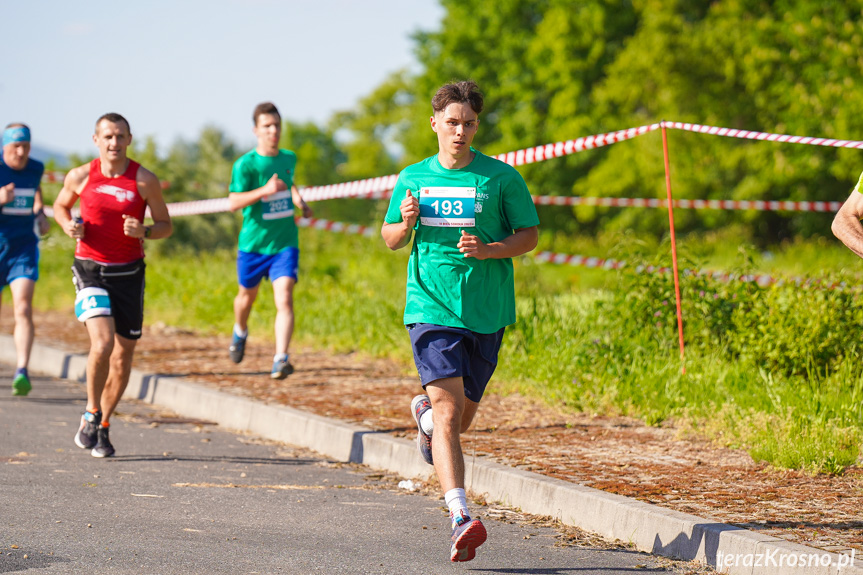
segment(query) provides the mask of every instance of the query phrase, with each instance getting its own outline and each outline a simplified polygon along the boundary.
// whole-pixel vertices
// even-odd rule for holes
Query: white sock
[[[451,517],[454,517],[458,511],[463,510],[466,516],[468,515],[467,508],[466,494],[464,488],[455,488],[445,492],[445,500],[450,511]]]
[[[234,334],[241,338],[245,338],[248,334],[248,330],[242,330],[237,323],[236,325],[235,323],[233,330],[234,330]]]
[[[433,410],[429,409],[421,415],[419,423],[424,433],[428,435],[432,435],[434,427],[433,422],[432,411]]]
[[[289,358],[289,354],[285,353],[283,354],[275,354],[274,357],[274,362],[280,361],[284,361],[287,362]]]

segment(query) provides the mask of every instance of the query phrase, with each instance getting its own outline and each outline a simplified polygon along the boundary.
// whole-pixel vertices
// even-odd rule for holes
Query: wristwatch
[[[151,237],[152,226],[145,226],[144,230],[144,237],[148,239]]]

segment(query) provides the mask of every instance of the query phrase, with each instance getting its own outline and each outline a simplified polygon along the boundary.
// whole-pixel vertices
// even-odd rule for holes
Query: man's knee
[[[24,299],[14,302],[14,317],[16,322],[23,322],[30,323],[32,320],[32,304],[29,300]]]
[[[113,337],[107,337],[100,333],[90,335],[90,354],[96,356],[101,360],[106,361],[111,357],[114,347]]]
[[[295,280],[288,276],[283,276],[273,281],[273,287],[274,301],[276,306],[279,311],[292,311],[293,307],[293,292],[295,284]]]
[[[435,429],[447,429],[463,433],[462,411],[455,401],[439,401],[432,404],[432,411]]]
[[[256,298],[257,292],[257,287],[253,288],[246,288],[241,286],[239,290],[235,299],[235,303],[241,307],[250,307],[254,302]]]

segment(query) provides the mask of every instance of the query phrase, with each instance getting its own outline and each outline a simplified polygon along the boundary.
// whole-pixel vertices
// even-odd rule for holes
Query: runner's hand
[[[462,234],[457,246],[460,252],[464,254],[464,257],[472,257],[481,260],[487,259],[489,256],[489,250],[487,245],[480,240],[477,236],[469,234],[462,229],[461,234]]]
[[[273,174],[264,187],[264,197],[266,197],[279,192],[288,190],[287,184],[279,178],[277,174]]]
[[[39,232],[39,236],[44,236],[49,231],[50,227],[50,223],[47,217],[44,212],[40,212],[35,217]]]
[[[123,214],[123,222],[124,234],[129,237],[140,238],[145,238],[145,228],[137,218],[127,214]]]
[[[84,238],[85,234],[85,227],[83,222],[79,222],[74,218],[70,218],[63,227],[63,231],[70,237],[74,239],[80,239]]]
[[[10,183],[0,188],[0,204],[6,204],[12,202],[14,199],[15,194],[14,193],[15,183]]]
[[[404,221],[409,229],[412,229],[415,225],[420,212],[418,198],[412,196],[411,191],[408,189],[405,196],[400,205],[400,210],[403,221]]]

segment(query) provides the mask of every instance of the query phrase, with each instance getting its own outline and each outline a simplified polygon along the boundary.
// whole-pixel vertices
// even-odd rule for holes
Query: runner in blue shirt
[[[34,327],[32,317],[32,305],[35,283],[38,278],[38,263],[39,257],[37,229],[40,235],[47,233],[49,223],[44,214],[40,183],[44,170],[42,163],[30,158],[30,130],[25,124],[13,123],[5,127],[2,138],[3,150],[0,165],[0,291],[8,284],[12,294],[15,321],[14,338],[17,354],[17,366],[12,385],[12,395],[26,396],[32,388],[27,371],[34,335]]]

